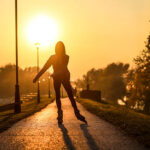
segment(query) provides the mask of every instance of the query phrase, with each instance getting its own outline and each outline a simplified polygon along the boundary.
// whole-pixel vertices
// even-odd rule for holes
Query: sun
[[[39,42],[41,46],[47,46],[56,40],[58,35],[58,28],[56,24],[53,20],[46,16],[39,16],[37,17],[32,20],[31,21],[28,25],[27,29],[27,33],[28,39],[31,41],[29,42],[35,43]]]

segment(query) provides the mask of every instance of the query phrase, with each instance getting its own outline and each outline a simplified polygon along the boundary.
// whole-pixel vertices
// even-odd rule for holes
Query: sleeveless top
[[[69,56],[67,55],[65,55],[60,58],[56,55],[52,55],[50,59],[51,59],[51,63],[53,67],[54,72],[53,75],[54,78],[70,78],[70,73],[67,66],[68,66],[69,58]]]

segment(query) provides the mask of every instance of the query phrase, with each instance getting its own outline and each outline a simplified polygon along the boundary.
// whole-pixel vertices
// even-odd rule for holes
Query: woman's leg
[[[61,81],[60,81],[56,79],[54,79],[54,86],[56,97],[56,103],[58,110],[58,115],[57,120],[58,118],[58,123],[62,123],[63,122],[62,118],[63,120],[63,113],[61,107],[60,93],[60,91]]]
[[[62,80],[62,83],[67,93],[73,107],[75,111],[79,111],[78,110],[75,100],[73,96],[72,88],[69,80],[65,79],[66,80]]]
[[[56,102],[58,110],[61,110],[61,106],[60,95],[60,90],[61,82],[58,80],[54,79],[54,86],[56,97]]]
[[[73,96],[72,87],[71,88],[70,80],[64,79],[66,80],[62,80],[62,83],[67,93],[72,105],[74,109],[75,114],[77,118],[78,119],[86,123],[87,123],[87,120],[86,122],[85,117],[81,115],[77,107],[75,100]]]

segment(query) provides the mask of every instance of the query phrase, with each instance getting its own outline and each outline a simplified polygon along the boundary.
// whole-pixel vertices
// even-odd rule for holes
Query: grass
[[[93,101],[94,100],[84,99],[77,99],[77,101],[83,105],[87,110],[93,113],[99,117],[109,122],[118,127],[128,135],[131,137],[133,137],[140,143],[150,148],[150,116],[130,110],[122,106],[116,106],[109,104],[105,104]]]
[[[39,111],[54,101],[54,98],[52,98],[50,99],[45,96],[41,97],[41,102],[38,104],[36,99],[31,100],[27,102],[21,104],[21,113],[16,114],[15,115],[14,110],[7,110],[0,112],[0,133],[9,128],[15,123],[20,120],[33,114],[38,111]]]

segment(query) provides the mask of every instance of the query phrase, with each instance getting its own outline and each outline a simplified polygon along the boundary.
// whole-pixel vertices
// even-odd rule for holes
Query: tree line
[[[0,68],[0,98],[6,97],[14,97],[15,89],[16,76],[15,72],[16,70],[16,66],[12,64],[8,64]],[[37,91],[37,85],[35,84],[33,84],[33,79],[35,76],[37,72],[37,67],[28,67],[24,69],[23,69],[19,67],[19,78],[20,94],[36,93]],[[48,86],[49,74],[47,71],[40,79],[40,90],[41,94],[47,94],[48,92]],[[54,92],[52,88],[52,78],[50,81],[51,88],[51,92]]]
[[[86,89],[87,84],[89,84],[91,90],[100,90],[102,94],[102,98],[113,102],[117,104],[119,98],[127,107],[140,110],[148,114],[150,113],[150,34],[145,42],[145,47],[140,54],[140,55],[133,59],[136,67],[134,69],[130,69],[130,65],[127,63],[121,63],[123,62],[116,63],[112,63],[107,66],[104,68],[95,69],[93,68],[90,70],[84,75],[83,75],[82,79],[78,79],[76,82],[76,85],[78,89]]]

